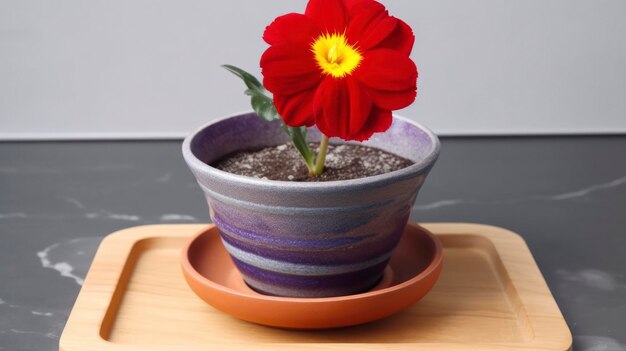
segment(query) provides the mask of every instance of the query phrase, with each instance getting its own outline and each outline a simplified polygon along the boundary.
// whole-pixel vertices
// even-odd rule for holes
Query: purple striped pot
[[[391,127],[387,132],[377,134],[364,144],[382,149],[412,160],[416,163],[404,169],[377,176],[353,180],[309,183],[264,180],[236,175],[219,170],[208,165],[224,156],[243,149],[251,149],[281,144],[289,141],[278,124],[265,122],[252,113],[245,113],[211,122],[191,135],[183,142],[183,155],[208,201],[211,218],[220,231],[223,243],[249,286],[261,293],[272,295],[295,297],[323,297],[347,295],[364,292],[377,284],[409,218],[411,209],[420,188],[438,156],[440,145],[437,137],[431,132],[413,121],[395,116]],[[310,140],[319,140],[319,131],[313,128],[308,134]]]

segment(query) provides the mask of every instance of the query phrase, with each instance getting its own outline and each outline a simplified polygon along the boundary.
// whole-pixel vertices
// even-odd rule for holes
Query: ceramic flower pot
[[[295,297],[323,297],[347,295],[364,292],[377,284],[409,218],[411,209],[419,190],[438,157],[440,145],[437,137],[427,129],[410,120],[395,116],[391,127],[387,132],[376,134],[364,144],[391,152],[414,161],[412,166],[382,175],[352,180],[311,183],[263,180],[231,174],[209,166],[213,162],[238,150],[259,148],[289,142],[279,124],[265,122],[252,113],[245,113],[211,122],[191,135],[183,142],[183,155],[206,197],[210,210],[210,217],[219,229],[223,243],[247,284],[258,292],[271,295]],[[313,127],[309,132],[309,140],[319,140],[319,132]]]

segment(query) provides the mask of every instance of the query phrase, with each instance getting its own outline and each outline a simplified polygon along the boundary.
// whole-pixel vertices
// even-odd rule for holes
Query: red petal
[[[348,133],[348,126],[346,116],[349,116],[349,104],[347,102],[349,97],[347,88],[344,79],[338,79],[331,76],[326,76],[317,89],[314,100],[314,107],[315,121],[321,132],[330,137],[342,137]]]
[[[347,77],[346,81],[349,93],[350,102],[349,128],[350,136],[359,133],[367,121],[367,119],[372,107],[372,103],[371,99],[367,93],[366,89],[364,89],[358,81],[352,77]]]
[[[371,101],[367,93],[360,85],[357,81],[349,77],[345,79],[339,79],[329,76],[322,81],[317,90],[314,101],[314,110],[316,123],[322,133],[330,137],[339,137],[346,140],[355,140],[354,135],[360,134],[364,125],[368,122],[368,117],[372,107]]]
[[[314,21],[303,14],[291,13],[276,18],[266,29],[262,38],[270,45],[292,44],[310,45],[320,34],[320,29]]]
[[[394,31],[383,41],[376,48],[387,48],[399,51],[407,56],[409,56],[412,50],[414,44],[415,38],[412,30],[410,26],[403,21],[397,18],[397,25]]]
[[[352,135],[351,140],[362,141],[369,139],[374,133],[387,131],[390,127],[392,123],[392,112],[388,110],[373,107],[368,117],[367,122],[361,129],[359,133]]]
[[[384,6],[377,2],[373,1],[366,1],[354,5],[351,11],[351,20],[346,33],[349,42],[357,44],[360,50],[367,50],[377,45],[387,38],[397,27],[397,19],[388,15],[388,13]]]
[[[311,126],[314,124],[313,109],[313,105],[315,90],[311,89],[299,94],[295,94],[290,96],[274,95],[274,103],[278,112],[286,124],[293,127],[299,127],[304,125]]]
[[[273,76],[278,76],[282,77],[291,76],[296,76],[315,72],[319,73],[319,68],[310,50],[306,46],[288,45],[275,45],[268,48],[264,53],[261,58],[260,64],[263,71]]]
[[[346,30],[347,16],[346,10],[343,4],[342,0],[310,0],[305,11],[305,15],[316,21],[322,31],[329,33],[342,33]]]
[[[362,3],[368,3],[375,2],[372,0],[343,0],[343,3],[349,14],[351,14],[355,6],[356,6]]]
[[[417,93],[416,89],[411,89],[404,91],[384,91],[369,89],[368,92],[373,102],[377,107],[388,110],[396,110],[404,108],[412,104],[415,100]]]
[[[291,95],[311,88],[318,84],[321,77],[320,69],[314,60],[313,56],[308,48],[294,45],[275,45],[267,49],[263,55],[260,63],[264,80],[264,86],[273,93],[277,93],[285,95]]]
[[[363,84],[369,88],[376,90],[389,91],[400,91],[415,90],[418,76],[417,69],[412,60],[401,52],[388,49],[377,49],[366,52],[360,66],[354,71],[353,75],[359,79]]]

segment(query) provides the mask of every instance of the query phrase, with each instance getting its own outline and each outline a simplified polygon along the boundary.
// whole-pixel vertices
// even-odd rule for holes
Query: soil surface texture
[[[264,148],[259,150],[240,151],[225,157],[211,166],[227,172],[239,175],[272,180],[310,182],[345,180],[362,178],[387,173],[413,165],[412,161],[376,148],[354,144],[345,144],[329,145],[324,173],[317,177],[311,177],[302,157],[291,143]],[[319,143],[311,143],[310,148],[317,150]]]

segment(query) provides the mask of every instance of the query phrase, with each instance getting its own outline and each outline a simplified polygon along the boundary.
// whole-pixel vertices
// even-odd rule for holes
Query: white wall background
[[[248,100],[242,94],[242,83],[218,66],[223,63],[231,63],[258,73],[258,60],[265,47],[261,37],[264,27],[282,13],[304,11],[305,0],[240,0],[220,1],[198,0],[171,1],[157,0],[0,0],[0,139],[123,137],[170,137],[183,136],[211,119],[234,112],[249,109]],[[441,134],[611,133],[626,132],[626,0],[472,0],[439,0],[435,1],[383,0],[391,13],[407,21],[415,30],[417,39],[413,55],[420,71],[419,96],[415,104],[401,113],[422,122]]]

